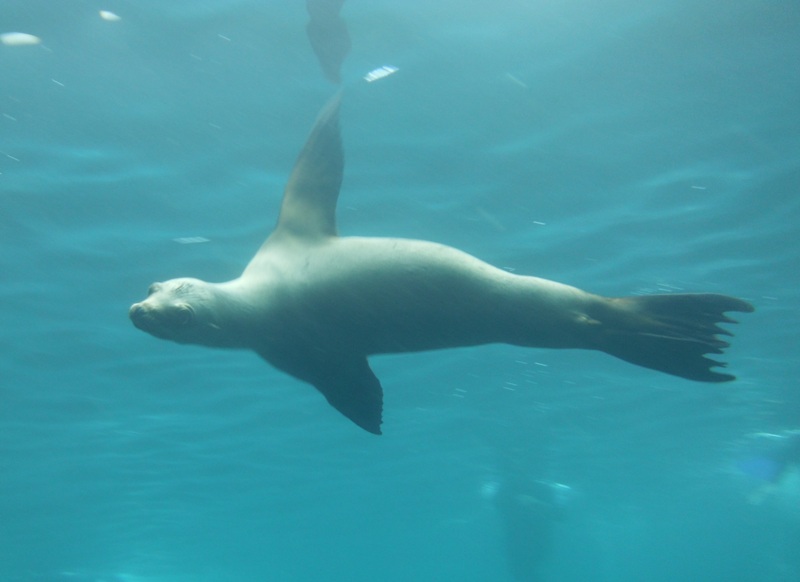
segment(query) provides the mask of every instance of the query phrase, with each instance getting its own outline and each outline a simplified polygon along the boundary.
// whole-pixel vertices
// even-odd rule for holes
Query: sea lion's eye
[[[154,283],[150,285],[148,289],[147,294],[148,297],[154,293],[159,290],[160,285],[158,283]]]
[[[178,307],[176,314],[176,321],[178,325],[184,326],[190,324],[193,320],[193,310],[188,305],[184,305]]]

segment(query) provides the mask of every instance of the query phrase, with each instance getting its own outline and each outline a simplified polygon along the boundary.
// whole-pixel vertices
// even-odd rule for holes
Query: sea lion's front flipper
[[[381,434],[383,391],[379,381],[369,366],[366,357],[361,356],[338,360],[315,371],[315,377],[311,382],[325,397],[332,406],[359,426],[369,432],[377,435]]]
[[[342,353],[327,353],[322,357],[312,358],[306,353],[291,351],[281,355],[261,353],[262,357],[273,365],[299,379],[309,383],[322,393],[331,405],[356,424],[370,433],[381,435],[383,391],[378,379],[372,371],[365,356]]]
[[[338,119],[341,99],[341,93],[337,93],[326,105],[321,112],[295,164],[285,190],[275,234],[291,233],[298,236],[310,238],[336,235],[335,210],[342,180],[344,160]]]

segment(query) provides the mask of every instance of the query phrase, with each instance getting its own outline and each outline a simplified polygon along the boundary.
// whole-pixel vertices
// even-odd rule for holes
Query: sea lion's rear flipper
[[[611,299],[596,313],[590,311],[589,315],[599,325],[598,349],[631,363],[697,381],[722,382],[734,380],[735,376],[711,370],[715,367],[726,367],[725,363],[708,358],[705,354],[720,354],[730,344],[716,336],[723,335],[732,336],[731,332],[718,326],[719,323],[737,323],[724,314],[729,311],[750,312],[754,310],[752,305],[737,298],[715,294],[670,294],[617,298]]]
[[[298,157],[285,189],[279,217],[274,233],[276,235],[288,233],[308,238],[336,235],[335,210],[342,181],[344,160],[339,124],[339,110],[341,99],[341,93],[337,93],[325,106],[320,113],[304,147]]]

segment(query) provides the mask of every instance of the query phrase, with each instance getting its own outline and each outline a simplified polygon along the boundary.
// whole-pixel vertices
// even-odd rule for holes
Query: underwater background
[[[3,0],[0,12],[0,174],[0,579],[6,582],[329,581],[795,581],[800,579],[800,458],[787,465],[779,481],[759,470],[771,444],[800,427],[800,315],[800,4],[793,0],[596,0],[347,0],[341,10],[353,47],[342,68],[345,177],[337,213],[341,234],[419,238],[450,244],[513,272],[545,277],[609,296],[666,292],[717,292],[752,301],[755,314],[737,314],[736,336],[725,356],[735,383],[701,384],[645,370],[598,353],[492,346],[370,359],[385,389],[383,436],[371,436],[342,417],[312,388],[281,373],[248,352],[213,350],[159,341],[133,328],[126,313],[152,282],[185,275],[218,282],[236,277],[274,225],[285,181],[320,108],[338,88],[324,78],[305,32],[308,15],[304,0]],[[512,527],[529,514],[496,501],[510,483],[557,485],[567,495],[541,535]],[[527,573],[513,569],[513,555],[545,548]],[[398,70],[370,83],[363,77],[382,66]]]

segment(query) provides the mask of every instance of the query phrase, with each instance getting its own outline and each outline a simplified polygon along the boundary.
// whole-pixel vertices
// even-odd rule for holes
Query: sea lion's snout
[[[162,339],[170,339],[176,341],[186,341],[181,336],[188,330],[192,328],[195,316],[193,308],[185,303],[166,303],[149,298],[141,302],[135,303],[129,308],[129,317],[136,328]]]
[[[146,326],[146,322],[149,318],[148,313],[148,309],[141,303],[134,303],[129,310],[129,317],[134,325],[138,328],[147,331]]]
[[[146,302],[134,303],[129,310],[129,317],[135,327],[155,337],[162,339],[171,339],[164,326],[160,323],[153,307],[143,304]]]

